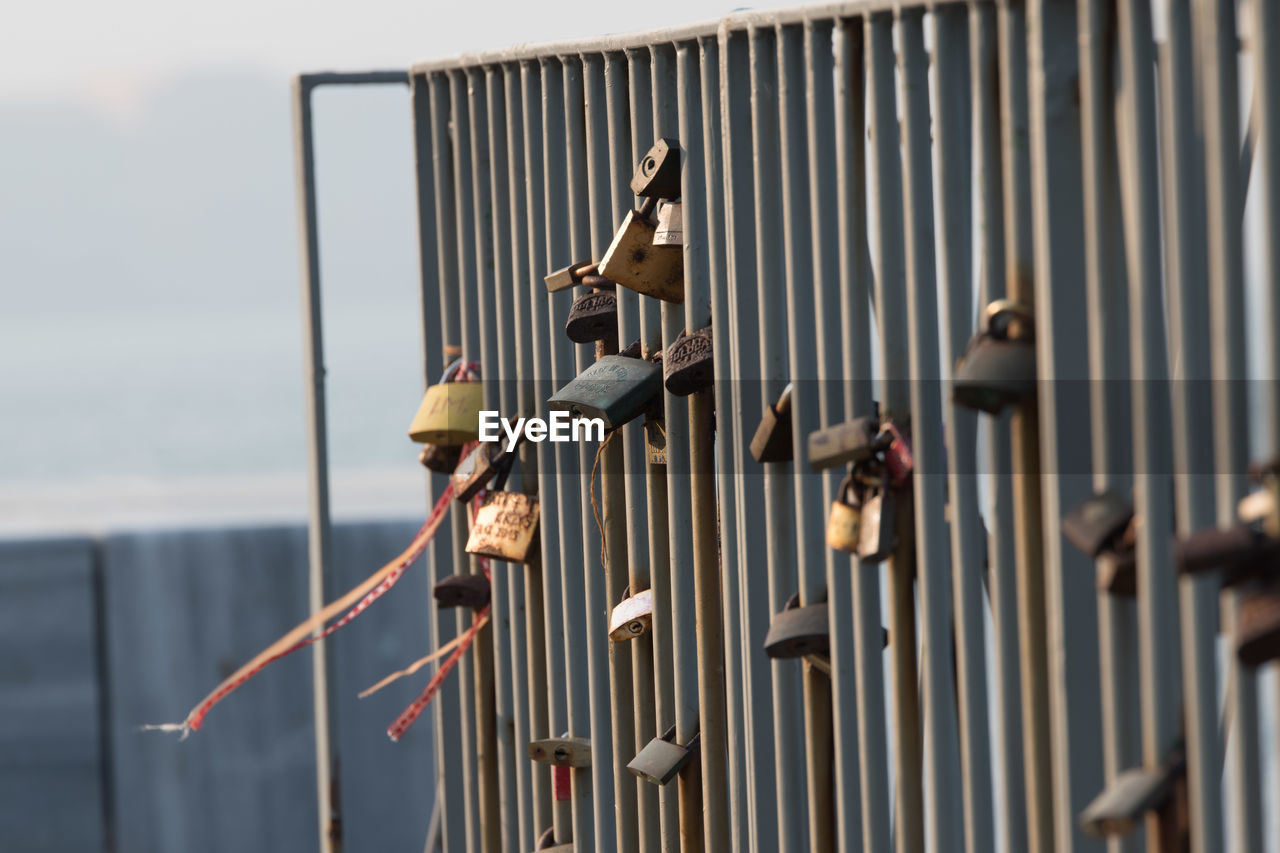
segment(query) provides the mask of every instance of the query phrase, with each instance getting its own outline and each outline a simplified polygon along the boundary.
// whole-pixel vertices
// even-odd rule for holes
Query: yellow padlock
[[[861,524],[861,511],[852,473],[841,484],[837,499],[833,501],[828,519],[827,534],[828,545],[833,549],[849,553],[857,553],[859,544]]]
[[[459,446],[478,439],[479,413],[484,404],[482,384],[478,381],[450,381],[463,364],[460,358],[445,373],[440,382],[428,388],[409,429],[409,437],[415,442],[445,446]]]

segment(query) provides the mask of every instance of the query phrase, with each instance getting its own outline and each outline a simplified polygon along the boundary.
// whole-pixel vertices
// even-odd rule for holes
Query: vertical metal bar
[[[621,598],[628,582],[628,570],[622,442],[614,441],[600,448],[597,455],[600,472],[600,508],[603,524],[603,546],[606,559],[596,583],[591,583],[592,571],[588,573],[589,599],[599,602],[591,605],[588,621],[588,644],[605,653],[603,680],[599,683],[609,716],[608,741],[594,746],[596,755],[609,756],[610,780],[607,788],[596,787],[597,798],[607,791],[606,803],[613,803],[614,811],[610,825],[615,848],[623,852],[637,849],[636,782],[626,770],[626,764],[634,755],[634,703],[630,656],[607,639],[607,612]],[[616,182],[611,172],[604,55],[596,53],[583,54],[593,258],[602,258],[612,239],[616,218],[614,199]],[[613,341],[603,341],[598,353],[617,352],[616,333]],[[599,631],[593,629],[592,613]]]
[[[1137,540],[1138,626],[1144,763],[1151,768],[1163,761],[1178,734],[1178,702],[1181,695],[1180,669],[1176,655],[1179,628],[1175,585],[1168,572],[1172,511],[1170,474],[1172,453],[1167,425],[1170,415],[1167,355],[1163,318],[1159,223],[1159,189],[1156,158],[1151,154],[1158,149],[1155,96],[1151,71],[1153,62],[1150,6],[1136,0],[1124,0],[1119,7],[1120,61],[1123,95],[1117,106],[1122,136],[1121,154],[1126,245],[1128,250],[1135,474],[1135,511],[1141,519]],[[1147,820],[1148,850],[1173,850],[1174,840],[1154,815]]]
[[[448,157],[448,127],[439,123],[441,113],[432,79],[425,75],[414,75],[412,82],[416,163],[422,305],[424,381],[429,384],[435,381],[445,365],[441,344],[445,338],[446,315],[443,299],[446,282],[452,281],[453,254],[450,249],[455,239],[450,231],[452,198]],[[465,846],[463,795],[455,781],[461,778],[462,755],[457,737],[458,711],[457,681],[450,679],[442,688],[431,711],[436,777],[438,827],[443,849],[460,850]],[[432,586],[447,574],[451,562],[451,545],[448,541],[449,529],[442,526],[427,551],[428,575]],[[435,609],[431,600],[430,635],[436,648],[449,641],[453,633],[444,623],[456,620]],[[429,506],[445,485],[446,477],[428,473],[426,498]]]
[[[1097,734],[1100,729],[1096,597],[1093,574],[1085,555],[1065,550],[1060,527],[1062,513],[1089,497],[1091,445],[1087,388],[1086,316],[1077,291],[1084,276],[1084,251],[1080,115],[1076,93],[1078,66],[1077,46],[1061,34],[1076,32],[1075,3],[1062,0],[1034,0],[1029,5],[1027,32],[1030,148],[1035,245],[1034,294],[1036,316],[1044,319],[1036,327],[1043,510],[1043,563],[1033,571],[1044,579],[1048,642],[1047,668],[1052,752],[1043,756],[1042,775],[1051,767],[1053,782],[1053,837],[1057,851],[1100,850],[1102,842],[1083,836],[1077,815],[1101,788],[1102,770]]]
[[[1020,674],[1024,744],[1024,781],[1027,806],[1029,853],[1051,852],[1054,820],[1051,780],[1048,667],[1041,519],[1042,507],[1038,411],[1030,405],[1012,413],[1010,427],[1019,635]],[[1003,0],[1000,10],[1000,65],[1006,237],[1006,296],[1029,305],[1034,299],[1031,215],[1031,185],[1029,156],[1028,79],[1026,4],[1021,0]]]
[[[1116,156],[1116,130],[1111,102],[1113,89],[1116,15],[1113,0],[1091,0],[1078,6],[1079,53],[1081,88],[1082,162],[1085,233],[1086,300],[1088,305],[1091,425],[1095,439],[1092,456],[1093,486],[1098,490],[1112,489],[1122,493],[1132,488],[1132,448],[1127,379],[1129,374],[1127,289],[1123,247],[1116,215],[1120,205]],[[1136,608],[1128,599],[1099,590],[1098,595],[1104,774],[1108,782],[1140,761],[1140,721],[1138,711],[1136,660]],[[1141,848],[1144,836],[1138,832],[1107,840],[1110,853],[1131,853]]]
[[[731,288],[727,298],[729,355],[728,381],[731,387],[734,438],[722,470],[736,480],[734,512],[738,562],[726,562],[727,574],[736,574],[738,586],[737,610],[743,681],[742,686],[746,748],[745,752],[749,847],[751,851],[772,850],[779,837],[774,790],[776,749],[768,734],[772,713],[772,663],[761,651],[772,613],[768,585],[761,467],[748,456],[743,430],[761,406],[759,353],[752,327],[746,320],[757,310],[756,247],[755,243],[757,214],[752,169],[752,130],[751,71],[748,32],[721,29],[720,41],[722,134],[724,149],[726,236]],[[726,339],[725,327],[717,322],[716,343]],[[720,511],[729,516],[723,503]]]
[[[808,22],[804,31],[807,151],[812,253],[817,298],[813,306],[817,323],[813,334],[814,378],[807,400],[811,409],[816,402],[818,424],[835,423],[845,415],[841,379],[849,363],[840,358],[843,344],[840,256],[839,181],[836,128],[834,22]],[[836,849],[850,850],[861,836],[859,758],[854,643],[855,626],[849,616],[854,574],[859,567],[850,567],[848,558],[837,560],[834,550],[823,547],[823,513],[836,497],[840,479],[836,471],[828,470],[819,477],[799,476],[806,486],[819,479],[821,487],[819,500],[806,511],[813,519],[804,523],[814,537],[811,547],[820,550],[827,594],[830,653],[829,703],[831,718],[835,838]],[[865,246],[865,237],[856,234],[853,247]],[[854,120],[862,122],[861,111]]]
[[[691,541],[689,570],[693,573],[698,722],[700,745],[702,843],[710,850],[724,849],[730,845],[726,708],[724,665],[724,631],[720,589],[713,421],[714,389],[704,389],[687,397],[687,435]],[[716,150],[705,143],[701,67],[704,53],[711,68],[718,68],[717,45],[712,37],[678,44],[678,99],[680,136],[683,156],[682,171],[685,288],[684,323],[689,332],[711,324],[711,264],[707,197],[718,174]],[[675,461],[677,475],[682,460]]]
[[[803,50],[804,31],[798,26],[781,27],[778,34],[778,85],[783,235],[786,302],[774,309],[785,313],[791,396],[793,447],[791,518],[783,521],[793,524],[800,606],[818,605],[826,593],[825,563],[817,549],[822,544],[822,510],[814,507],[819,478],[805,471],[807,435],[822,426],[818,386],[816,340],[812,330],[813,318],[820,313],[813,297],[815,276],[807,180],[809,176],[804,101],[806,79]],[[835,845],[834,795],[832,771],[832,719],[830,679],[806,663],[802,667],[810,851],[831,851]]]
[[[1239,158],[1240,132],[1236,6],[1234,0],[1195,0],[1194,30],[1199,34],[1196,77],[1202,82],[1208,260],[1210,336],[1217,524],[1225,527],[1235,522],[1237,501],[1246,493],[1244,473],[1248,451],[1248,404],[1244,379],[1247,375],[1242,227],[1239,212],[1243,209]],[[1262,849],[1262,812],[1256,672],[1230,655],[1227,675],[1228,697],[1234,718],[1227,748],[1232,762],[1227,788],[1233,853]],[[1233,614],[1238,610],[1238,593],[1228,596],[1227,611]]]
[[[567,644],[580,652],[585,648],[585,667],[569,665],[574,691],[581,691],[581,716],[575,716],[571,703],[570,727],[575,736],[590,735],[595,767],[574,769],[574,840],[579,845],[595,844],[599,850],[601,840],[613,837],[610,800],[600,801],[600,786],[611,787],[612,777],[597,759],[604,756],[605,736],[600,688],[607,685],[607,676],[594,650],[591,609],[604,603],[595,601],[590,594],[595,587],[591,566],[600,550],[599,532],[590,516],[589,485],[590,464],[585,447],[567,449],[561,465],[561,481],[568,480],[569,492],[561,500],[575,504],[573,521],[566,520],[560,532],[565,552],[574,553],[573,542],[582,543],[581,559],[565,577],[566,607],[577,611],[566,635]],[[561,59],[561,113],[552,120],[564,125],[567,170],[560,205],[549,208],[553,216],[562,220],[567,206],[569,229],[567,235],[569,254],[563,258],[563,264],[585,258],[590,251],[590,229],[583,85],[581,59],[568,56]],[[558,345],[567,360],[566,376],[583,371],[590,360],[581,347],[572,347],[563,336],[560,313],[550,317],[553,346]],[[577,486],[577,501],[573,501],[572,486]],[[568,474],[576,469],[576,483]]]
[[[835,29],[835,137],[839,283],[843,409],[846,421],[873,414],[869,291],[873,284],[866,247],[866,113],[863,27],[859,21],[841,21]],[[891,807],[888,798],[888,764],[885,721],[879,571],[863,568],[855,559],[845,564],[831,564],[828,575],[850,572],[852,608],[853,660],[843,662],[845,648],[833,635],[832,670],[840,680],[832,682],[836,714],[843,714],[846,702],[856,705],[858,730],[860,814],[862,847],[866,850],[890,850]],[[852,849],[856,841],[847,824],[840,829],[840,850]],[[856,673],[856,683],[847,688],[848,670]],[[836,728],[837,739],[844,737],[845,723]],[[830,599],[838,607],[843,599],[832,592]],[[841,415],[838,409],[831,410],[832,419]]]
[[[697,628],[695,620],[694,549],[692,530],[688,522],[693,512],[690,493],[677,478],[688,473],[689,447],[688,419],[689,401],[663,390],[667,449],[667,483],[670,595],[670,622],[672,629],[674,688],[674,720],[677,742],[687,743],[698,730]],[[654,47],[652,55],[655,136],[679,138],[679,89],[675,50],[669,44]],[[680,849],[685,853],[703,848],[701,788],[701,762],[690,762],[678,778]],[[684,329],[684,312],[681,306],[665,303],[660,306],[663,348],[669,347]]]
[[[786,333],[784,310],[776,303],[774,284],[785,276],[776,215],[781,195],[779,175],[778,80],[776,33],[767,27],[749,29],[752,125],[756,212],[756,282],[769,283],[757,287],[757,308],[762,399],[775,402],[790,378],[786,351],[781,342]],[[807,797],[807,780],[804,768],[803,724],[795,700],[801,693],[801,674],[791,661],[773,661],[773,718],[776,759],[776,787],[778,826],[777,848],[780,852],[808,850],[807,824],[802,818]],[[794,551],[794,533],[788,511],[791,463],[768,463],[764,464],[765,526],[767,533],[768,597],[770,617],[780,611],[791,593],[788,565]]]
[[[995,793],[998,834],[1003,850],[1019,850],[1027,845],[1027,814],[1025,790],[1019,642],[1019,628],[1011,444],[1011,416],[1007,414],[987,418],[984,448],[986,452],[988,500],[984,513],[987,527],[988,590],[993,631],[997,771]],[[984,305],[1006,295],[1006,244],[1019,241],[1018,224],[1005,222],[1005,199],[1016,200],[1005,185],[1003,140],[1007,121],[1021,116],[1021,128],[1025,132],[1025,87],[1016,92],[1004,69],[1014,67],[1005,50],[1015,51],[1015,29],[1008,21],[1014,14],[1006,3],[997,8],[983,2],[971,5],[971,59],[974,63],[975,176],[979,186],[978,227],[980,260],[979,305]],[[1015,163],[1009,162],[1012,180]]]
[[[924,751],[924,784],[929,806],[924,818],[927,844],[935,851],[963,834],[959,793],[960,776],[954,701],[950,555],[945,515],[946,455],[939,430],[929,428],[943,422],[940,394],[940,361],[935,268],[928,70],[929,58],[924,49],[923,10],[899,10],[899,88],[902,111],[903,184],[908,336],[910,349],[910,417],[917,428],[913,434],[914,477],[913,482],[916,563],[920,597],[924,723],[929,748]]]
[[[906,311],[906,259],[899,223],[904,223],[897,107],[895,92],[892,15],[881,13],[866,18],[867,71],[872,101],[870,127],[875,233],[873,248],[876,273],[875,301],[882,376],[880,409],[881,417],[901,417],[910,411],[910,392]],[[894,725],[895,833],[897,853],[924,853],[924,837],[921,774],[922,758],[917,683],[912,543],[903,536],[887,567],[890,613],[891,690]]]
[[[960,725],[960,760],[966,849],[972,853],[994,849],[993,819],[982,591],[983,529],[979,513],[976,467],[977,414],[948,400],[943,407],[946,440],[947,500],[949,506],[956,644],[956,670]],[[939,300],[942,352],[948,366],[961,356],[973,330],[971,245],[972,241],[971,203],[973,160],[971,153],[969,31],[969,13],[959,5],[935,9],[935,163],[938,198],[936,219],[943,236],[938,242],[939,284],[946,298]]]
[[[1257,129],[1256,157],[1260,167],[1257,171],[1260,182],[1257,187],[1262,222],[1261,234],[1272,235],[1280,224],[1280,54],[1280,9],[1273,3],[1256,0],[1253,4],[1252,39],[1254,98],[1253,116]],[[1262,363],[1271,369],[1265,376],[1260,400],[1262,430],[1272,439],[1264,444],[1264,452],[1270,454],[1280,452],[1280,378],[1275,374],[1280,361],[1280,250],[1272,239],[1265,239],[1263,249],[1262,308],[1263,314]]]
[[[325,387],[312,110],[312,85],[301,76],[293,78],[293,122],[301,255],[302,298],[308,373],[305,398],[308,427],[308,507],[309,603],[311,612],[318,612],[331,597],[329,564],[332,552],[329,492]],[[339,853],[342,848],[341,816],[339,809],[338,740],[332,736],[338,727],[338,705],[335,682],[330,679],[328,645],[322,640],[313,644],[313,702],[320,848],[323,853]]]
[[[1186,96],[1195,90],[1190,0],[1165,2],[1168,36],[1160,67],[1163,97],[1161,111],[1164,145],[1165,237],[1169,311],[1175,363],[1180,366],[1172,381],[1174,501],[1180,535],[1215,523],[1214,480],[1202,452],[1213,443],[1208,290],[1203,208],[1205,199],[1196,100]],[[1216,654],[1219,582],[1217,577],[1184,577],[1177,583],[1183,626],[1181,630],[1191,846],[1194,853],[1222,850],[1224,844],[1217,717]]]

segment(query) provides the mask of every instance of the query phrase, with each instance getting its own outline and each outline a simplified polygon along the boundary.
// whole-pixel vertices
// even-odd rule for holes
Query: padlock
[[[618,329],[617,304],[616,295],[606,290],[599,290],[586,293],[576,299],[572,305],[565,329],[566,336],[575,343],[583,344],[615,337]]]
[[[857,553],[860,540],[861,514],[861,494],[853,475],[849,474],[842,482],[837,493],[837,498],[833,501],[828,518],[827,531],[827,542],[830,548],[848,553]]]
[[[684,296],[683,250],[678,247],[653,245],[657,225],[639,210],[632,210],[627,213],[609,248],[599,263],[600,274],[611,281],[640,293],[672,303],[683,303]]]
[[[1141,824],[1147,813],[1180,807],[1186,798],[1179,789],[1185,784],[1186,765],[1184,748],[1180,742],[1165,761],[1155,768],[1132,768],[1118,773],[1098,796],[1081,812],[1079,821],[1081,829],[1087,834],[1099,838],[1114,837],[1128,835]]]
[[[433,587],[433,595],[439,608],[463,608],[480,609],[490,602],[490,582],[483,574],[455,574],[442,579]]]
[[[540,555],[539,530],[539,504],[538,497],[517,492],[496,491],[490,493],[475,516],[465,550],[469,553],[509,562],[529,563]]]
[[[607,431],[623,425],[641,414],[661,389],[661,368],[650,361],[607,354],[591,364],[586,370],[549,398],[548,407],[552,410],[568,411],[576,418],[601,418]]]
[[[850,462],[866,461],[885,449],[887,438],[878,432],[878,418],[865,416],[848,422],[824,428],[810,433],[807,447],[810,466],[815,470],[821,470]]]
[[[873,488],[863,499],[859,513],[860,518],[857,547],[857,553],[861,562],[865,564],[880,563],[889,557],[896,546],[896,498],[892,492],[882,486]]]
[[[793,457],[793,438],[790,400],[792,386],[789,382],[783,390],[777,402],[769,405],[765,408],[761,421],[749,446],[750,454],[759,463],[792,461]]]
[[[774,616],[766,636],[764,647],[767,656],[774,659],[790,659],[802,657],[808,654],[829,655],[829,641],[828,606],[825,601],[801,608],[798,595],[793,595],[783,610]]]
[[[646,415],[644,426],[647,460],[650,465],[667,465],[665,424],[663,418]]]
[[[1213,571],[1223,571],[1222,586],[1232,586],[1248,580],[1270,567],[1280,565],[1280,539],[1267,536],[1249,525],[1241,524],[1226,529],[1208,528],[1197,531],[1176,541],[1174,549],[1175,561],[1181,573],[1192,574]]]
[[[505,476],[514,460],[514,454],[510,454],[505,451],[501,442],[479,442],[456,467],[452,475],[455,497],[459,502],[466,503],[470,501],[496,478],[500,477],[505,481]]]
[[[674,395],[683,397],[710,388],[714,380],[714,352],[712,330],[710,326],[695,332],[680,335],[670,346],[664,356],[664,379],[667,390]]]
[[[591,749],[589,739],[566,737],[550,738],[532,741],[528,747],[528,756],[532,761],[559,766],[582,768],[591,766]]]
[[[1273,576],[1259,586],[1248,590],[1241,598],[1236,627],[1236,647],[1239,660],[1249,666],[1256,667],[1280,657],[1280,577]]]
[[[1133,505],[1112,491],[1106,490],[1091,497],[1067,513],[1061,521],[1062,534],[1072,544],[1092,559],[1097,559],[1127,527],[1134,516]]]
[[[625,599],[612,609],[609,630],[610,639],[615,642],[627,641],[642,636],[651,630],[653,614],[653,590],[645,590],[637,594]]]
[[[907,484],[914,469],[914,457],[909,438],[909,428],[900,429],[894,422],[886,420],[881,426],[876,442],[877,445],[884,448],[884,468],[891,485],[898,488]]]
[[[675,199],[681,197],[680,167],[680,149],[678,140],[669,138],[660,138],[640,160],[629,186],[635,195],[648,198]]]
[[[574,843],[560,844],[556,844],[554,836],[554,827],[548,827],[537,840],[534,853],[538,853],[538,851],[545,851],[545,853],[573,853],[575,849]]]
[[[479,413],[484,404],[482,383],[475,381],[452,381],[465,362],[460,357],[446,371],[440,382],[428,388],[409,428],[409,436],[414,442],[447,446],[460,446],[478,437]]]
[[[676,731],[674,726],[661,736],[653,739],[626,765],[629,771],[640,778],[660,786],[665,785],[678,776],[680,772],[698,752],[700,744],[700,734],[695,734],[687,745],[682,746],[674,742]]]
[[[664,246],[679,247],[683,246],[682,211],[682,202],[662,201],[657,208],[657,223],[653,242],[653,246]]]
[[[583,276],[598,274],[598,266],[590,260],[585,260],[570,265],[555,271],[544,277],[544,282],[548,292],[553,293],[568,289],[583,283]]]
[[[434,472],[448,475],[453,473],[459,463],[462,446],[446,446],[427,443],[419,453],[418,460],[425,467]]]
[[[1033,398],[1036,393],[1036,365],[1033,317],[1026,307],[1009,300],[997,300],[989,305],[986,312],[986,328],[972,339],[956,365],[953,383],[953,400],[959,405],[996,415],[1007,406],[1020,404]]]

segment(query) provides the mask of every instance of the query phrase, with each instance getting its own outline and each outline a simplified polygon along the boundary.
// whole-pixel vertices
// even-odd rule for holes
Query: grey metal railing
[[[444,850],[530,851],[545,829],[574,850],[999,851],[1176,850],[1185,828],[1192,851],[1262,851],[1260,727],[1275,721],[1259,704],[1255,669],[1218,656],[1220,577],[1178,575],[1173,537],[1235,522],[1251,448],[1277,452],[1276,338],[1280,330],[1280,269],[1271,235],[1280,216],[1280,72],[1270,56],[1280,28],[1276,5],[1254,0],[1238,44],[1235,0],[1154,0],[1168,26],[1155,43],[1151,0],[882,1],[735,15],[713,24],[424,62],[410,69],[419,197],[426,379],[435,381],[447,345],[481,361],[488,406],[508,415],[546,414],[546,399],[600,355],[638,339],[644,357],[666,349],[684,331],[713,327],[716,383],[687,397],[662,393],[666,464],[650,461],[638,420],[605,447],[525,443],[514,487],[541,497],[541,558],[493,572],[494,622],[434,711]],[[685,301],[670,304],[617,287],[618,335],[595,352],[562,334],[570,297],[542,286],[549,271],[604,254],[634,198],[627,184],[637,161],[660,136],[681,145]],[[914,465],[896,549],[880,567],[846,559],[822,540],[840,477],[807,465],[810,431],[875,413],[910,428]],[[1035,316],[1036,399],[990,417],[953,402],[950,382],[989,302],[1022,302]],[[1093,560],[1063,539],[1062,517],[1103,488],[1134,497],[1136,595],[1099,590]],[[1157,770],[1185,743],[1185,809],[1135,810],[1135,831],[1096,838],[1080,816],[1129,767]],[[1247,340],[1243,212],[1251,155],[1239,117],[1241,49],[1253,78],[1263,274],[1249,284],[1263,309],[1263,339]],[[795,593],[802,607],[827,602],[830,658],[770,661],[761,649],[771,621]],[[569,800],[554,800],[549,769],[525,759],[528,740],[566,735],[590,740],[591,766],[573,769]],[[625,772],[631,756],[672,727],[677,744],[699,740],[698,758],[660,789]],[[746,451],[760,412],[790,384],[793,461],[758,464]],[[624,645],[609,642],[605,620],[620,599],[652,586],[653,632]],[[432,547],[433,577],[467,565],[464,516],[456,512],[451,535]],[[1243,592],[1222,593],[1228,636]],[[1246,372],[1250,344],[1263,353],[1261,376]],[[440,642],[456,630],[435,620]]]

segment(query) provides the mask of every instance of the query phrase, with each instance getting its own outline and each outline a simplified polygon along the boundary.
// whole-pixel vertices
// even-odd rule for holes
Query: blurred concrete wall
[[[303,526],[125,533],[89,538],[0,542],[0,850],[22,851],[314,851],[316,844],[310,652],[279,661],[218,705],[198,733],[181,743],[175,735],[137,732],[140,724],[179,720],[219,680],[304,617],[306,609],[306,546]],[[383,731],[426,682],[425,672],[361,702],[356,692],[428,651],[429,592],[425,565],[415,565],[391,592],[332,639],[340,691],[349,698],[340,709],[341,803],[348,851],[422,850],[434,798],[434,767],[426,724],[395,745]],[[401,551],[417,528],[413,522],[339,524],[334,535],[340,586],[351,586]]]

